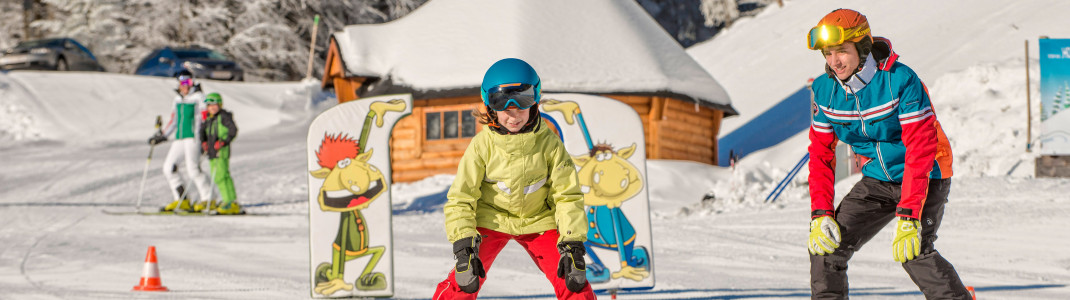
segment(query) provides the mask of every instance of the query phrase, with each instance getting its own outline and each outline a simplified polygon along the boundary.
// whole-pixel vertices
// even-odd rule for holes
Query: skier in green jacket
[[[587,220],[575,166],[560,139],[543,123],[538,110],[541,82],[534,69],[521,59],[502,59],[491,66],[484,78],[481,89],[485,107],[476,117],[486,125],[471,141],[460,161],[456,177],[447,194],[447,202],[444,207],[447,238],[453,243],[453,252],[457,261],[454,270],[437,287],[433,299],[475,299],[486,273],[503,247],[511,240],[517,241],[528,253],[553,286],[558,299],[596,299],[586,279],[583,242],[587,239]]]
[[[183,178],[178,172],[180,163],[185,164],[186,174],[190,180],[196,185],[202,201],[207,201],[214,198],[215,194],[208,177],[200,168],[200,150],[198,146],[198,136],[203,108],[204,93],[200,90],[200,84],[195,84],[192,74],[188,71],[182,71],[177,78],[180,86],[176,90],[171,118],[166,127],[148,140],[150,144],[159,144],[167,141],[173,133],[174,140],[164,161],[163,172],[171,188],[171,192],[174,200],[160,210],[163,211],[193,211],[193,206],[190,200],[189,187],[183,185]]]
[[[214,199],[209,203],[203,201],[196,204],[194,209],[200,211],[206,208],[220,214],[239,214],[244,213],[236,201],[236,195],[234,185],[229,171],[230,145],[238,133],[238,128],[234,122],[232,112],[222,109],[223,99],[219,93],[210,93],[205,98],[207,118],[200,128],[200,136],[203,151],[207,154],[210,161],[212,179],[218,187],[223,202],[217,206]]]

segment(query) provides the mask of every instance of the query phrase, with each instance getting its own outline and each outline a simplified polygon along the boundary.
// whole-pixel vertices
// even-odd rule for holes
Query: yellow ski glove
[[[838,223],[830,216],[823,216],[812,219],[810,227],[808,246],[810,254],[815,255],[820,255],[831,254],[839,246],[840,240],[840,229]]]
[[[913,259],[920,255],[921,238],[919,233],[920,223],[917,219],[902,217],[897,221],[895,232],[893,239],[893,256],[896,262],[904,263]]]

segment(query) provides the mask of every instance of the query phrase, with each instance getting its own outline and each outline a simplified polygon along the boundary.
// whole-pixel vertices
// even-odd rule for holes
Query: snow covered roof
[[[704,69],[634,1],[594,0],[585,1],[563,0],[526,1],[476,0],[434,0],[426,3],[405,17],[383,24],[351,25],[332,35],[338,45],[346,76],[373,77],[387,83],[389,89],[436,94],[456,94],[460,90],[475,92],[487,68],[497,60],[510,57],[520,58],[533,65],[542,78],[544,92],[561,92],[663,95],[692,100],[725,111],[726,115],[736,115],[728,95],[719,83]],[[367,91],[377,95],[384,91]]]

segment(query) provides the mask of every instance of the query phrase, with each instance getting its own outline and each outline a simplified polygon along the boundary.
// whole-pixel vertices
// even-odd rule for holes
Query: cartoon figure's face
[[[593,155],[573,156],[574,160],[579,167],[578,176],[584,198],[585,205],[592,206],[606,205],[612,207],[620,206],[620,203],[630,198],[638,193],[642,186],[639,172],[637,168],[626,160],[634,153],[636,146],[635,144],[627,148],[623,148],[614,152],[610,146],[605,144],[598,144],[592,151]]]
[[[379,169],[367,163],[372,154],[370,150],[353,158],[346,158],[339,160],[333,168],[323,168],[309,172],[313,177],[325,179],[320,191],[318,200],[323,211],[330,211],[343,212],[364,209],[384,191],[384,185],[383,176]]]
[[[385,186],[383,175],[378,168],[367,163],[372,156],[373,152],[370,148],[364,153],[360,153],[359,141],[341,134],[334,135],[326,134],[316,154],[321,169],[310,171],[312,177],[325,179],[318,195],[318,200],[322,211],[347,212],[367,208],[371,202],[384,192]]]

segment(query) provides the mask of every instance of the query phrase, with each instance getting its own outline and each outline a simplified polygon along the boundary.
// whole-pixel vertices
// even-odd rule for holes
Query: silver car
[[[0,70],[30,69],[34,70],[81,71],[104,71],[103,67],[98,63],[95,57],[89,50],[73,39],[67,38],[53,38],[19,42],[15,47],[5,50],[0,57]]]

